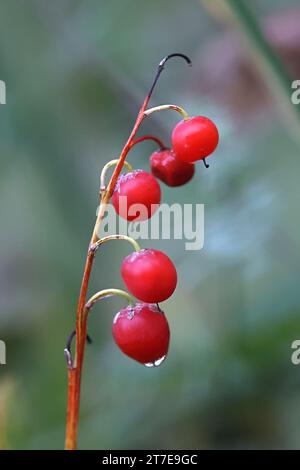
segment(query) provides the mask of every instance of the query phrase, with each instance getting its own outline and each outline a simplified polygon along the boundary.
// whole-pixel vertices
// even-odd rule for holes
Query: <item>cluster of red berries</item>
[[[170,332],[167,320],[158,303],[168,299],[175,290],[177,282],[177,275],[175,266],[168,256],[160,251],[151,249],[145,249],[132,253],[123,260],[121,274],[125,284],[130,293],[142,302],[122,309],[115,317],[113,324],[113,336],[117,344],[124,353],[134,359],[148,366],[159,365],[167,355],[169,344]],[[152,154],[150,160],[152,174],[142,170],[136,170],[121,176],[118,181],[112,200],[118,214],[128,220],[143,220],[151,217],[160,203],[161,192],[156,177],[170,186],[178,186],[186,183],[191,179],[195,171],[193,162],[206,158],[215,150],[219,139],[217,127],[211,120],[205,117],[199,116],[186,119],[178,123],[172,132],[172,149],[163,149]],[[146,213],[137,215],[130,212],[130,207],[140,203],[146,207]],[[122,210],[121,197],[127,198],[126,210]]]
[[[218,131],[214,123],[204,116],[189,117],[185,110],[176,105],[168,104],[147,108],[158,80],[168,60],[175,57],[179,57],[191,66],[189,57],[181,53],[173,53],[164,57],[159,63],[154,79],[139,111],[130,135],[117,160],[111,160],[103,167],[100,178],[100,205],[86,260],[76,319],[76,328],[69,337],[64,351],[69,371],[68,378],[68,402],[66,440],[66,449],[75,450],[76,444],[80,397],[80,387],[85,345],[85,341],[90,339],[86,332],[88,315],[96,302],[107,297],[117,295],[127,299],[129,305],[118,312],[114,319],[112,329],[114,340],[123,353],[147,367],[157,366],[162,363],[168,352],[170,336],[170,331],[167,319],[159,304],[169,298],[173,293],[177,284],[177,274],[175,266],[168,256],[159,250],[149,249],[141,249],[137,242],[128,236],[119,234],[100,237],[100,229],[106,208],[110,200],[121,217],[130,222],[146,220],[152,217],[161,200],[161,191],[158,179],[170,187],[181,186],[191,180],[195,172],[195,162],[201,159],[207,168],[206,159],[217,147],[219,138]],[[129,293],[118,289],[104,289],[97,292],[86,302],[90,276],[95,254],[100,246],[108,241],[118,239],[128,240],[134,247],[135,251],[127,256],[122,262],[121,274]],[[184,119],[174,127],[171,138],[171,148],[166,148],[158,138],[153,136],[136,137],[144,118],[156,111],[173,110],[179,112]],[[138,143],[148,139],[155,141],[161,148],[150,156],[151,173],[141,170],[133,170],[126,158],[132,147]],[[117,165],[108,185],[104,185],[107,169]],[[71,352],[71,343],[76,334],[76,360],[73,364]],[[120,175],[122,168],[126,168],[128,174]]]
[[[174,187],[183,185],[192,179],[195,171],[194,162],[198,160],[204,160],[214,151],[217,146],[219,138],[218,130],[215,124],[208,118],[202,116],[198,116],[181,120],[175,127],[172,133],[172,148],[161,149],[153,153],[150,157],[150,164],[152,174],[139,169],[120,176],[112,198],[112,201],[116,211],[120,216],[129,221],[141,221],[150,218],[159,206],[161,198],[161,190],[156,178],[168,185]],[[134,209],[141,206],[144,208],[143,212]],[[126,204],[121,203],[126,199]]]

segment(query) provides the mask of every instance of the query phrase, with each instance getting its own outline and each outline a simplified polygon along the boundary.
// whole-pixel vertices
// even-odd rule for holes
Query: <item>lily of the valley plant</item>
[[[118,234],[99,238],[101,223],[110,199],[118,215],[130,221],[138,221],[150,218],[160,204],[161,192],[158,179],[170,186],[180,186],[191,180],[194,174],[194,161],[202,160],[207,168],[206,158],[215,150],[219,139],[217,127],[211,120],[203,116],[190,117],[184,109],[176,105],[169,104],[148,108],[149,101],[159,77],[167,61],[173,57],[179,57],[191,65],[190,59],[184,54],[175,53],[167,56],[160,62],[153,84],[141,107],[132,130],[126,143],[120,154],[119,159],[108,162],[102,170],[100,181],[100,203],[96,221],[88,249],[79,298],[76,319],[76,329],[69,338],[65,350],[68,368],[68,399],[65,448],[69,450],[77,449],[77,441],[81,378],[87,337],[87,322],[94,305],[103,298],[115,295],[123,297],[127,304],[114,318],[112,330],[114,340],[123,353],[135,360],[149,367],[161,364],[167,355],[170,335],[168,323],[159,303],[169,298],[174,292],[177,282],[177,273],[174,264],[165,253],[152,249],[142,249],[134,239]],[[100,246],[108,241],[121,239],[130,242],[134,250],[122,261],[121,274],[128,292],[114,288],[104,289],[87,298],[89,282],[93,263]],[[172,147],[167,149],[157,136],[148,135],[136,137],[141,125],[146,117],[164,110],[173,110],[179,113],[182,119],[175,127],[171,137]],[[147,139],[153,140],[159,147],[150,157],[151,172],[133,168],[125,159],[133,146]],[[107,171],[111,167],[115,168],[108,184],[104,183]],[[71,341],[75,336],[76,350],[74,360],[71,355]],[[143,211],[135,213],[129,209],[137,204],[143,207]],[[127,205],[120,203],[126,198]],[[120,174],[124,168],[126,173]]]

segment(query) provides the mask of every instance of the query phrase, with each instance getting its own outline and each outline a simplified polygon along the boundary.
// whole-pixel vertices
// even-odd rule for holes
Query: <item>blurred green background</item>
[[[300,369],[291,363],[291,343],[300,336],[299,144],[277,98],[270,94],[268,80],[262,79],[253,56],[235,23],[219,1],[138,1],[12,0],[0,3],[0,79],[7,83],[7,104],[0,107],[0,200],[1,218],[0,301],[0,338],[7,343],[7,366],[0,366],[0,449],[46,449],[63,448],[64,438],[67,377],[63,349],[67,337],[74,327],[76,305],[86,251],[95,216],[100,171],[105,162],[119,155],[160,59],[170,52],[185,52],[195,63],[191,70],[179,61],[169,61],[150,104],[173,103],[184,107],[192,114],[204,114],[214,119],[220,130],[221,142],[206,171],[201,163],[191,184],[174,190],[163,186],[164,201],[205,203],[205,247],[199,252],[184,251],[184,241],[154,241],[152,246],[166,251],[178,267],[179,285],[175,295],[163,305],[170,323],[172,338],[168,360],[160,368],[147,370],[121,354],[111,339],[111,322],[122,303],[119,299],[105,301],[95,307],[88,329],[95,342],[86,351],[78,445],[81,449],[300,448]],[[292,77],[300,78],[300,9],[298,0],[255,0],[250,5]],[[95,261],[90,293],[108,287],[123,287],[119,272],[120,261],[130,250],[124,242],[105,246]],[[143,133],[153,132],[168,142],[170,131],[179,118],[173,113],[161,113],[144,122]],[[128,160],[134,165],[147,169],[153,142],[135,147]]]

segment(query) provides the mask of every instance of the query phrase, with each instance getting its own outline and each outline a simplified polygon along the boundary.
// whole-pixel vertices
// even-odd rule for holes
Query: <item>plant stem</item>
[[[162,140],[154,136],[150,135],[144,135],[134,140],[131,145],[131,148],[138,144],[139,143],[147,140],[151,140],[157,143],[162,151],[166,149],[166,147],[163,143]]]
[[[158,106],[148,109],[144,112],[145,116],[149,116],[151,114],[155,112],[159,112],[165,110],[173,110],[179,113],[180,113],[183,118],[184,119],[188,119],[189,117],[188,113],[181,107],[171,104],[165,104],[167,105],[162,105]]]
[[[84,337],[87,330],[87,319],[82,316],[84,308],[93,261],[95,253],[89,250],[87,257],[83,277],[78,305],[76,320],[76,356],[75,365],[68,369],[68,396],[66,428],[65,449],[68,450],[75,450],[77,447],[77,441],[78,421],[80,397],[80,390],[82,367],[84,355],[85,343]]]
[[[65,445],[65,450],[72,450],[76,448],[76,434],[77,430],[76,417],[76,413],[74,412],[76,409],[76,392],[75,388],[76,374],[76,368],[68,368],[68,388],[67,417],[66,421],[67,423]]]
[[[100,190],[101,192],[105,191],[106,188],[105,183],[105,179],[107,171],[112,167],[117,165],[118,161],[118,159],[117,159],[109,161],[104,167],[103,167],[100,178]],[[133,167],[126,161],[124,161],[124,167],[128,170],[126,171],[131,172],[133,171]]]
[[[128,236],[124,235],[117,234],[115,235],[109,235],[100,239],[90,247],[91,250],[96,251],[97,251],[100,246],[105,243],[111,240],[124,240],[130,242],[136,252],[139,252],[141,249],[140,245],[132,238]]]
[[[111,288],[109,289],[105,289],[101,291],[98,292],[91,297],[86,304],[85,309],[85,313],[87,316],[89,312],[96,302],[100,300],[108,297],[117,296],[121,297],[127,300],[128,304],[133,306],[135,303],[135,299],[129,294],[125,291],[118,289]]]
[[[75,450],[77,446],[78,423],[80,399],[80,393],[82,370],[85,350],[87,330],[87,318],[85,306],[91,272],[95,255],[95,251],[90,248],[99,240],[99,233],[102,220],[104,216],[106,207],[113,193],[119,176],[122,170],[127,155],[132,145],[132,143],[145,116],[145,112],[159,77],[164,69],[165,64],[170,58],[178,56],[184,59],[191,66],[191,60],[183,54],[174,53],[167,56],[160,62],[153,82],[149,92],[144,101],[140,109],[130,135],[121,153],[117,162],[113,173],[106,189],[101,192],[101,198],[100,205],[94,228],[90,242],[85,265],[78,303],[76,318],[76,352],[74,364],[68,371],[68,397],[65,448],[67,450]]]

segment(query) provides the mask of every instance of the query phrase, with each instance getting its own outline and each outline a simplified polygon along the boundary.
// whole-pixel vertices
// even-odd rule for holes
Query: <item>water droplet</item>
[[[149,368],[154,367],[154,363],[150,362],[148,363],[143,364],[145,365],[145,367]]]
[[[132,309],[128,312],[127,317],[127,319],[130,320],[134,317],[135,314],[134,309]]]
[[[157,367],[161,365],[164,361],[166,359],[166,355],[163,356],[157,360],[155,361],[154,365]]]
[[[121,312],[118,312],[115,316],[113,320],[113,324],[116,324]]]
[[[145,363],[144,365],[149,368],[153,367],[157,367],[161,365],[164,361],[166,359],[166,355],[165,355],[153,362]]]

